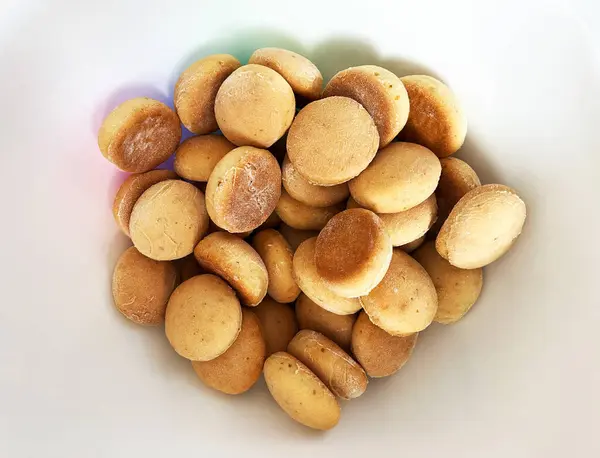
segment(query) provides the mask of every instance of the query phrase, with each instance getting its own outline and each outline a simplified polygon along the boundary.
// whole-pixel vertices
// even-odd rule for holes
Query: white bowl
[[[575,457],[600,456],[598,429],[600,425],[600,303],[598,292],[600,169],[600,103],[598,3],[591,0],[560,5],[539,0],[396,2],[380,0],[331,2],[307,0],[295,5],[280,1],[225,2],[137,2],[12,2],[0,17],[0,132],[4,170],[2,178],[2,297],[0,308],[0,457],[27,457],[302,456],[314,452],[320,456]],[[484,295],[464,320],[453,326],[433,326],[422,334],[411,362],[394,377],[371,381],[365,396],[343,404],[341,424],[328,433],[315,433],[291,421],[270,398],[262,381],[245,396],[228,397],[202,386],[187,362],[173,352],[160,329],[146,329],[130,324],[113,308],[109,284],[115,260],[127,243],[112,220],[112,198],[123,177],[99,152],[95,138],[102,118],[121,100],[144,95],[170,101],[177,74],[198,56],[225,51],[244,59],[258,46],[285,46],[313,58],[327,78],[340,68],[374,62],[401,74],[428,73],[444,79],[458,94],[469,116],[468,140],[458,156],[470,162],[485,183],[500,182],[516,188],[528,205],[528,220],[518,243],[507,256],[485,269]]]

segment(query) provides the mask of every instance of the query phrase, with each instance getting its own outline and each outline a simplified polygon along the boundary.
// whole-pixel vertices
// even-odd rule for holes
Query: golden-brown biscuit
[[[399,136],[405,141],[417,143],[430,149],[439,157],[446,157],[456,152],[463,144],[467,130],[467,119],[456,98],[452,91],[443,83],[430,76],[422,75],[403,76],[401,79],[407,91],[410,102],[410,111],[407,123]]]
[[[471,190],[481,185],[480,180],[475,171],[465,162],[457,158],[450,157],[440,159],[442,170],[436,193],[439,210],[439,217],[436,223],[432,229],[433,234],[437,234],[453,208],[464,195]]]
[[[134,247],[130,247],[119,257],[113,273],[112,282],[112,290],[115,306],[125,317],[136,323],[146,325],[157,325],[163,322],[168,299],[176,286],[178,277],[175,265],[167,261],[155,261],[144,256]]]
[[[195,62],[183,72],[176,83],[174,95],[174,104],[181,121],[187,129],[196,134],[207,134],[218,129],[215,117],[215,100],[217,93],[223,82],[233,71],[240,67],[240,62],[233,56],[226,54],[218,54],[205,57]]]
[[[295,301],[300,292],[300,290],[293,277],[293,269],[292,265],[293,257],[293,253],[289,244],[279,232],[273,229],[267,229],[257,233],[254,237],[252,243],[253,247],[262,259],[268,272],[268,294],[279,303],[289,303]]]
[[[193,368],[200,380],[208,386],[224,393],[234,395],[246,392],[254,385],[261,375],[266,355],[265,341],[262,335],[259,319],[253,312],[247,309],[242,309],[242,322],[239,334],[234,343],[222,354],[216,358],[209,361],[192,361]]]
[[[182,142],[175,154],[174,169],[178,175],[188,180],[207,182],[216,164],[229,152],[236,147],[224,137],[216,134],[208,134],[191,137]]]
[[[463,269],[472,269],[485,266],[498,259],[507,252],[521,233],[526,217],[526,205],[513,189],[503,185],[490,184],[477,187],[465,194],[452,210],[437,236],[436,243],[436,248],[439,254],[453,265]]]
[[[434,321],[445,324],[456,322],[466,314],[477,300],[481,292],[483,281],[483,269],[460,269],[453,266],[439,255],[435,248],[435,244],[432,240],[416,250],[413,256],[425,269],[431,278],[436,289],[438,297],[438,308]]]
[[[415,250],[419,248],[425,241],[426,240],[426,236],[425,235],[413,241],[399,247],[397,247],[406,253],[411,253]]]
[[[250,245],[239,237],[225,232],[215,232],[207,236],[197,244],[194,250],[194,255],[201,267],[222,277],[236,290],[243,304],[249,306],[256,306],[261,302],[267,293],[268,281],[267,269],[259,255]]]
[[[281,193],[281,171],[276,160],[269,151],[248,146],[234,149],[222,158],[217,164],[213,170],[208,181],[206,191],[207,209],[211,219],[220,227],[232,233],[239,233],[253,230],[265,222],[275,209]]]
[[[262,332],[266,342],[267,352],[267,356],[280,351],[285,351],[289,343],[297,332],[298,328],[294,311],[289,305],[280,303],[267,296],[260,304],[253,309],[260,320]]]
[[[129,235],[129,226],[131,213],[135,204],[143,192],[155,184],[168,179],[177,179],[178,177],[175,172],[168,170],[153,170],[148,172],[130,175],[122,184],[116,194],[113,205],[113,215],[120,229],[127,235]]]
[[[260,65],[249,64],[241,67],[234,71],[222,84],[217,94],[215,104],[215,113],[218,125],[227,139],[239,146],[253,146],[261,148],[268,148],[284,135],[290,126],[295,114],[295,98],[291,87],[282,76],[270,68]]]
[[[278,352],[267,358],[264,367],[264,375],[267,386],[271,394],[280,407],[294,420],[313,429],[326,430],[333,428],[339,422],[340,412],[340,407],[336,398],[317,376],[293,356],[284,352]]]
[[[270,68],[282,75],[292,88],[294,92],[311,100],[319,98],[321,94],[323,79],[321,74],[317,67],[308,59],[301,55],[289,50],[278,48],[262,48],[255,51],[250,57],[248,63],[262,65]]]
[[[326,207],[312,207],[305,204],[294,199],[283,189],[276,207],[276,211],[282,221],[292,228],[302,230],[321,230],[332,217],[344,209],[343,203],[338,204]]]
[[[369,376],[375,378],[389,376],[401,369],[411,356],[417,340],[418,332],[405,336],[392,336],[372,323],[364,311],[359,314],[352,332],[352,351],[357,360]]]
[[[315,262],[318,273],[329,289],[338,295],[345,297],[358,297],[368,294],[383,278],[391,261],[393,248],[390,239],[383,223],[376,214],[368,210],[359,208],[344,211],[334,216],[323,229],[317,238],[315,249]]]
[[[182,258],[192,253],[195,246],[208,230],[209,219],[206,209],[204,196],[201,191],[191,184],[180,180],[165,180],[154,185],[145,191],[137,201],[133,209],[130,220],[130,236],[137,249],[144,255],[157,260],[172,260]]]
[[[318,186],[312,184],[296,171],[293,165],[286,156],[282,165],[282,184],[291,197],[300,202],[312,207],[328,207],[339,203],[347,199],[349,195],[348,185],[344,183],[332,186]]]
[[[356,315],[339,315],[328,311],[316,304],[304,294],[300,294],[297,300],[295,309],[298,325],[300,329],[308,329],[316,331],[324,335],[336,343],[347,352],[350,351],[351,338],[353,325],[356,319]]]
[[[434,284],[424,268],[410,256],[399,249],[395,249],[390,266],[384,278],[370,294],[360,298],[361,303],[370,320],[376,325],[388,333],[396,336],[409,334],[421,331],[430,325],[437,313],[437,295]]]
[[[350,193],[356,202],[361,206],[377,213],[397,213],[411,209],[424,201],[433,194],[437,186],[441,171],[440,161],[429,149],[416,144],[410,143],[394,142],[379,152],[371,164],[357,177],[349,182]]]
[[[146,172],[154,168],[169,158],[178,146],[181,136],[181,128],[179,119],[173,110],[161,102],[149,98],[141,97],[128,100],[117,107],[105,118],[98,134],[98,144],[103,156],[123,171],[134,173]]]
[[[379,137],[375,123],[365,108],[354,100],[346,97],[329,97],[309,104],[298,113],[288,133],[287,150],[289,159],[299,173],[312,184],[323,186],[331,186],[346,182],[360,174],[374,158],[379,144]]]
[[[195,276],[200,275],[206,273],[200,266],[195,258],[193,254],[187,256],[176,261],[176,266],[178,267],[179,273],[180,282],[183,282]]]
[[[318,273],[315,263],[315,247],[317,238],[312,238],[303,242],[297,249],[294,255],[293,264],[294,277],[302,292],[317,304],[330,312],[342,315],[354,314],[362,307],[358,298],[345,298],[337,295],[327,287],[325,282]]]
[[[179,285],[172,294],[167,305],[165,320],[165,333],[170,343],[176,352],[183,357],[193,361],[209,361],[223,354],[235,341],[240,331],[242,320],[242,313],[240,304],[233,290],[221,279],[213,275],[207,274],[193,277]]]
[[[377,214],[383,223],[391,240],[393,246],[398,247],[404,246],[424,236],[434,223],[437,217],[437,209],[436,198],[433,193],[430,197],[420,204],[410,209],[403,212],[393,213],[381,213]],[[361,208],[351,196],[347,203],[347,208]]]
[[[304,364],[325,383],[332,393],[341,398],[347,400],[356,398],[363,394],[367,387],[368,380],[364,370],[341,348],[334,342],[322,334],[311,330],[302,330],[296,334],[288,346],[288,353],[295,357]]]
[[[395,74],[384,68],[373,65],[363,65],[346,69],[339,72],[328,82],[323,93],[323,97],[340,96],[352,98],[361,104],[369,113],[377,126],[380,141],[379,148],[387,146],[398,134],[406,124],[409,114],[409,100],[407,92],[401,80]]]
[[[280,232],[288,242],[293,252],[295,252],[299,245],[304,241],[308,239],[313,237],[317,237],[319,232],[315,230],[306,230],[296,229],[284,223],[282,223],[279,228]]]

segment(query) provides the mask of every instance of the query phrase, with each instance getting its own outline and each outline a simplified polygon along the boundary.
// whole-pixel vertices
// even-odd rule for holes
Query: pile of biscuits
[[[483,283],[482,268],[506,254],[520,233],[526,218],[525,204],[513,189],[499,184],[482,185],[475,171],[464,161],[450,156],[463,145],[467,128],[466,118],[450,88],[430,76],[398,76],[383,68],[369,64],[340,71],[322,89],[323,77],[313,62],[295,52],[274,48],[257,49],[245,66],[231,55],[212,55],[195,62],[181,74],[174,91],[174,110],[159,101],[137,97],[118,106],[105,119],[98,136],[101,153],[121,170],[131,172],[114,198],[114,220],[133,243],[119,258],[112,277],[115,306],[126,318],[143,325],[165,325],[165,334],[176,353],[188,359],[202,383],[227,394],[240,394],[251,388],[262,374],[275,401],[293,419],[314,429],[329,429],[337,424],[341,413],[338,398],[349,400],[359,396],[367,389],[368,377],[386,377],[398,371],[411,356],[419,334],[434,321],[447,324],[460,320],[479,298]],[[154,169],[175,153],[174,170]],[[182,124],[195,135],[180,144]]]

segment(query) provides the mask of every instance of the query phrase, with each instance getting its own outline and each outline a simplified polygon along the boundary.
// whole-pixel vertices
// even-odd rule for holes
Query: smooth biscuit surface
[[[178,175],[188,180],[204,182],[208,181],[209,177],[217,163],[229,152],[236,147],[224,137],[216,134],[208,134],[191,137],[182,142],[175,153],[174,168]]]
[[[332,217],[344,209],[343,203],[338,204],[326,207],[312,207],[294,199],[284,190],[282,190],[280,198],[276,206],[276,211],[282,221],[292,228],[302,230],[321,230]]]
[[[260,321],[262,331],[266,342],[267,352],[267,356],[280,351],[286,351],[287,346],[297,332],[298,328],[293,308],[289,305],[280,303],[267,296],[260,304],[253,309]]]

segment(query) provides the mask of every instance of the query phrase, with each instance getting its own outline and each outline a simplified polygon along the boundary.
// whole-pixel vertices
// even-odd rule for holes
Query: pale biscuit
[[[332,217],[344,209],[343,203],[338,204],[326,207],[312,207],[294,199],[283,189],[276,207],[276,211],[281,220],[289,226],[296,229],[303,230],[321,230]]]
[[[175,153],[175,158],[173,166],[178,175],[188,180],[204,182],[208,181],[209,177],[217,163],[229,152],[236,147],[223,136],[215,134],[208,134],[191,137],[182,142]]]

